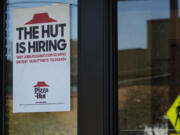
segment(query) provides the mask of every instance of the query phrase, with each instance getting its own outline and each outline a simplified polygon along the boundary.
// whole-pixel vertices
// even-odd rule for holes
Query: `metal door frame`
[[[118,133],[117,127],[118,123],[117,112],[117,59],[117,7],[116,0],[78,0],[78,135],[117,135]],[[5,135],[6,126],[5,113],[5,91],[6,61],[5,62],[6,49],[6,5],[7,7],[6,0],[2,0],[0,3],[0,28],[0,63],[1,61],[0,70],[0,94],[1,132],[2,135]]]

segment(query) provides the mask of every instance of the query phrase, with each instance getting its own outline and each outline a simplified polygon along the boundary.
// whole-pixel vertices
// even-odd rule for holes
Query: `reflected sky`
[[[170,0],[141,0],[127,1],[123,1],[119,0],[118,5],[118,48],[119,50],[130,49],[138,48],[145,49],[147,48],[147,21],[152,20],[169,19],[170,17]],[[180,4],[179,2],[179,6],[180,8]]]
[[[71,39],[76,40],[77,40],[77,7],[77,0],[30,0],[32,1],[26,0],[8,0],[7,17],[7,55],[6,55],[8,60],[12,60],[12,21],[13,23],[12,16],[12,11],[15,9],[24,8],[35,7],[46,6],[51,5],[56,3],[63,4],[70,4],[70,12],[71,20],[70,24],[71,30],[70,28]]]

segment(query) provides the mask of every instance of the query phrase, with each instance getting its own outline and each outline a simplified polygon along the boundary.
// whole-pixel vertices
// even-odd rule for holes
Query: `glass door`
[[[178,97],[180,88],[180,71],[180,41],[179,43],[180,35],[179,22],[180,12],[179,8],[180,6],[180,0],[118,0],[117,4],[118,6],[118,58],[118,105],[119,129],[118,131],[119,135],[168,135],[171,133],[179,133],[180,125],[178,125],[179,119],[178,103],[174,104],[175,102],[179,101]],[[168,113],[172,106],[174,106],[173,114]]]
[[[7,21],[6,19],[7,26],[6,30],[7,32],[7,41],[6,46],[7,50],[6,59],[7,66],[6,71],[6,90],[5,88],[6,94],[6,135],[77,135],[77,107],[78,109],[77,102],[77,63],[77,49],[78,45],[77,40],[78,36],[77,31],[77,0],[40,0],[36,1],[22,0],[7,0]],[[34,7],[39,7],[39,8],[48,6],[57,5],[59,4],[69,4],[70,8],[70,45],[71,55],[70,53],[71,69],[70,73],[71,75],[71,108],[69,112],[52,112],[20,113],[13,113],[13,61],[13,33],[13,22],[15,18],[13,15],[13,11],[20,10],[26,8],[32,8],[39,9]],[[53,20],[52,19],[53,14],[52,13],[49,19]],[[33,17],[38,21],[38,16],[37,18]],[[60,12],[55,14],[61,14]],[[19,71],[19,77],[21,74]],[[43,16],[41,18],[43,21]],[[30,75],[27,79],[31,77]],[[24,94],[20,96],[25,96]],[[24,72],[25,68],[22,72]],[[31,58],[36,59],[37,58]],[[20,16],[15,16],[18,17]],[[48,69],[51,70],[53,69]]]
[[[46,0],[33,0],[29,1],[25,0],[5,0],[0,1],[1,11],[0,18],[1,16],[3,25],[0,25],[2,33],[7,33],[0,36],[3,38],[2,44],[0,52],[1,58],[4,57],[3,61],[3,70],[1,70],[4,74],[0,76],[0,84],[1,90],[0,97],[1,115],[2,122],[0,125],[2,135],[77,135],[108,135],[113,130],[110,128],[117,126],[116,124],[112,125],[111,115],[115,112],[115,105],[110,101],[112,98],[114,93],[109,91],[114,89],[115,84],[110,84],[113,80],[114,74],[111,74],[116,67],[112,68],[112,61],[115,63],[114,59],[115,55],[113,52],[116,45],[116,36],[111,36],[115,34],[116,28],[112,27],[116,19],[114,12],[116,12],[116,0],[109,0],[106,2],[103,0],[79,0],[78,2],[73,0],[54,0],[50,1]],[[70,8],[70,25],[71,29],[70,34],[71,44],[71,110],[68,112],[39,112],[33,113],[29,112],[25,113],[13,113],[13,90],[14,92],[13,83],[13,58],[12,51],[14,47],[12,46],[13,42],[12,31],[13,25],[12,13],[18,10],[20,15],[24,9],[35,7],[34,13],[39,8],[49,6],[57,6],[60,4],[69,4]],[[18,16],[24,21],[23,26],[27,23],[30,27],[34,23],[38,22],[39,20],[32,17],[26,20],[27,16]],[[48,83],[41,82],[31,85],[31,87],[42,86],[49,87]],[[28,34],[28,38],[37,38],[37,28],[34,26],[34,35]],[[56,22],[54,15],[50,15],[48,19],[49,21]],[[47,20],[47,13],[40,16],[46,16],[45,22]],[[25,30],[24,28],[18,28],[19,33],[21,33],[21,29]],[[19,52],[24,50],[21,45]],[[42,44],[41,50],[47,49],[43,48]],[[78,35],[77,32],[77,23],[78,25]],[[77,78],[77,70],[79,71]],[[113,22],[111,19],[113,15]],[[109,58],[111,54],[113,57]],[[77,5],[79,10],[77,11]],[[61,13],[57,12],[55,13],[59,14]],[[26,33],[29,33],[26,29]],[[21,39],[21,36],[17,37]],[[78,37],[78,43],[76,42]],[[78,53],[76,52],[78,47]],[[78,58],[78,64],[76,63]],[[19,83],[23,83],[20,80]],[[116,130],[113,131],[115,134]],[[47,32],[45,32],[47,37]],[[111,108],[113,108],[111,112]]]

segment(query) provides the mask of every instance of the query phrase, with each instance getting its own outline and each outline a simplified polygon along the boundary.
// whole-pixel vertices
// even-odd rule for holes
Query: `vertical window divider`
[[[79,0],[79,5],[78,30],[79,36],[78,41],[79,45],[78,52],[79,57],[78,62],[79,63],[78,70],[79,75],[78,78],[78,89],[79,87],[78,96],[78,135],[116,135],[118,134],[117,101],[117,39],[117,0]]]
[[[5,97],[5,88],[6,72],[6,63],[5,59],[6,51],[6,2],[8,1],[4,0],[1,0],[0,3],[0,18],[1,16],[0,23],[0,64],[1,62],[0,67],[0,116],[1,114],[0,118],[1,120],[0,127],[0,134],[5,135],[6,127],[6,122],[5,118],[6,120],[5,114],[6,110]]]

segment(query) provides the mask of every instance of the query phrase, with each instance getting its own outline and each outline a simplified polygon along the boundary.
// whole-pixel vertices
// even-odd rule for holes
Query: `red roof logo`
[[[49,85],[48,85],[43,81],[41,82],[37,82],[37,84],[32,87],[49,87]]]
[[[46,23],[57,22],[57,21],[49,17],[48,13],[40,13],[38,14],[34,14],[33,19],[29,21],[26,23],[25,24],[25,25],[32,24]]]

